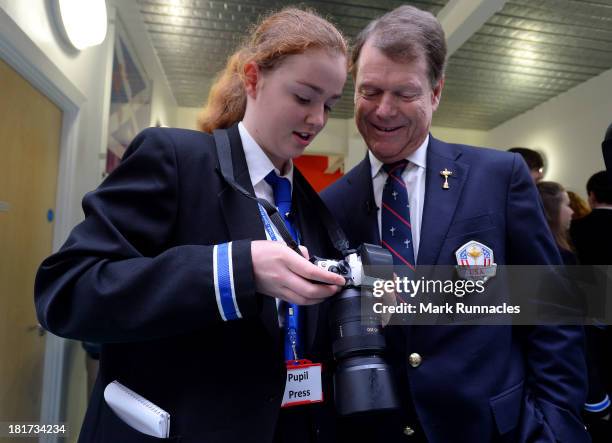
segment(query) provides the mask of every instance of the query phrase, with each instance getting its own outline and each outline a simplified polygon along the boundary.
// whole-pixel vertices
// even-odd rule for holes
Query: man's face
[[[356,124],[368,147],[379,160],[385,163],[391,163],[405,158],[417,149],[425,139],[431,126],[432,114],[438,107],[443,86],[443,79],[432,89],[428,76],[427,64],[423,56],[418,56],[415,60],[408,62],[394,62],[367,41],[362,48],[358,61],[355,85],[355,116]]]

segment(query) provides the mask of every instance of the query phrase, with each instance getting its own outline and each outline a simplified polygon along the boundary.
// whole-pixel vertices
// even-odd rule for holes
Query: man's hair
[[[587,190],[587,194],[593,193],[597,202],[602,203],[608,204],[612,204],[612,185],[608,175],[610,173],[606,171],[601,171],[591,176],[587,182],[586,188]]]
[[[521,155],[527,164],[530,170],[539,169],[544,167],[544,162],[542,157],[540,153],[531,149],[522,147],[514,147],[507,150],[511,152]]]
[[[431,87],[435,87],[444,75],[447,48],[444,32],[437,18],[430,13],[411,6],[403,5],[389,12],[368,24],[356,37],[351,55],[349,69],[354,79],[356,78],[358,62],[361,50],[364,44],[369,41],[387,57],[396,62],[411,62],[423,56],[428,66],[428,75]]]

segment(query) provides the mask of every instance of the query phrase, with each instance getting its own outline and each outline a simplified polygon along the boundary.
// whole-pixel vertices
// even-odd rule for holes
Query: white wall
[[[200,112],[201,108],[185,107],[177,107],[175,117],[175,126],[179,128],[189,129],[196,130],[196,124],[199,112]]]
[[[463,129],[433,126],[432,125],[430,131],[435,138],[451,143],[457,143],[478,146],[487,146],[488,139],[487,136],[487,131],[467,129]]]
[[[524,146],[541,151],[545,154],[547,162],[546,180],[558,181],[567,188],[585,196],[586,192],[585,188],[586,182],[593,173],[605,169],[601,151],[601,145],[606,129],[612,120],[612,70],[609,70],[553,99],[489,131],[485,144],[505,149],[514,146]]]

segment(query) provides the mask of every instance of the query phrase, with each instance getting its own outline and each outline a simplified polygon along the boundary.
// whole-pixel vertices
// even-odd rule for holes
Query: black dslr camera
[[[344,416],[355,414],[385,411],[398,408],[399,404],[390,368],[382,357],[386,343],[383,335],[380,315],[374,313],[372,306],[374,302],[373,291],[373,282],[378,279],[391,279],[393,262],[390,253],[382,247],[364,243],[356,250],[349,250],[341,261],[313,257],[312,261],[319,267],[343,276],[346,282],[342,290],[330,300],[330,324],[332,335],[332,349],[337,365],[334,375],[335,402],[338,413]]]

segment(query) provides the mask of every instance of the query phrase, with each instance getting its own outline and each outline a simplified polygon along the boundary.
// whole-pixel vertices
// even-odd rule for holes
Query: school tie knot
[[[291,207],[291,182],[286,178],[278,176],[275,171],[271,171],[265,178],[265,181],[272,187],[274,196],[275,203],[282,215],[290,211]]]

